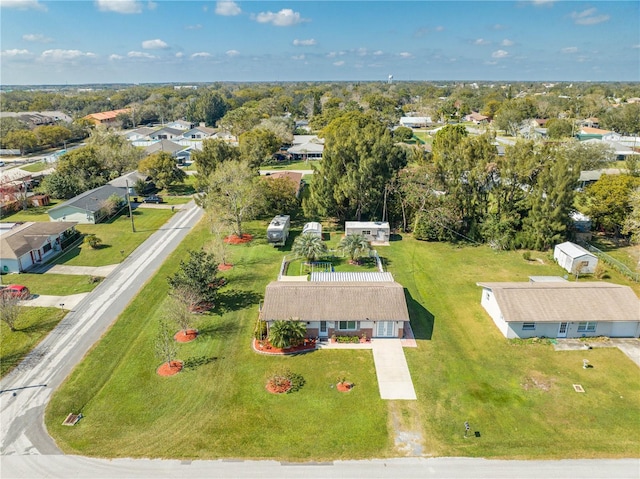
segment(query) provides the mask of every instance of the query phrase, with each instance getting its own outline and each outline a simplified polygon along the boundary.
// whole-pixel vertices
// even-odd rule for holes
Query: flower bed
[[[312,351],[316,349],[316,340],[305,339],[303,343],[297,346],[293,346],[289,348],[277,348],[271,345],[267,339],[261,340],[253,339],[253,346],[256,351],[267,354],[273,354],[280,355],[293,354],[303,352]]]

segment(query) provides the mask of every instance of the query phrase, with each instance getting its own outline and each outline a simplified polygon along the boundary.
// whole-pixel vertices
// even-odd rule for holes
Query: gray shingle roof
[[[50,209],[49,211],[55,211],[66,206],[70,206],[96,213],[101,209],[103,201],[115,194],[122,198],[126,198],[126,189],[117,187],[108,184],[85,192],[73,198]]]
[[[305,321],[333,320],[371,320],[375,321],[388,320],[409,321],[409,316],[403,286],[394,282],[276,282],[267,285],[261,316],[262,320],[284,320],[295,318]]]
[[[640,301],[630,287],[602,282],[513,282],[511,283],[476,283],[481,287],[490,289],[494,295],[506,322],[615,321],[640,321]]]
[[[77,222],[33,222],[18,226],[0,236],[0,248],[2,256],[6,258],[18,258],[33,250],[38,249],[44,245],[50,235],[58,235],[75,226]]]

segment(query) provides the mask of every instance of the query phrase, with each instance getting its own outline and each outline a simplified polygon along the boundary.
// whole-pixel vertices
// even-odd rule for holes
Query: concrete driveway
[[[64,296],[42,295],[34,295],[30,298],[19,302],[20,306],[41,307],[62,307],[66,310],[72,310],[90,293],[80,293],[78,294]]]
[[[616,347],[619,349],[637,365],[640,367],[640,340],[636,338],[610,338],[606,341],[599,341],[595,340],[590,342],[577,339],[556,339],[557,343],[554,346],[554,350],[558,351],[577,350],[586,350],[590,348],[612,348]]]

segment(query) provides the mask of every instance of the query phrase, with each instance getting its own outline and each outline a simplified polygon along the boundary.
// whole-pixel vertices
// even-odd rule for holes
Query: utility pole
[[[129,187],[128,180],[125,180],[126,186],[126,193],[128,208],[129,215],[131,222],[132,232],[136,233],[134,222],[131,205],[131,200]]]

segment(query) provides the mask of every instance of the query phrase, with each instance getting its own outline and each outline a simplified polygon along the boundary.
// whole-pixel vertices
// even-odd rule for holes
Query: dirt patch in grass
[[[233,268],[233,264],[219,264],[218,266],[218,270],[221,271],[227,271]]]
[[[525,377],[522,383],[523,389],[527,391],[537,389],[545,392],[549,392],[553,386],[555,381],[553,378],[549,378],[538,372],[529,372],[529,375]]]
[[[174,335],[175,340],[180,343],[185,343],[190,342],[196,339],[198,335],[198,331],[195,329],[188,329],[185,331],[181,330]]]
[[[344,381],[345,382],[341,382],[337,383],[336,389],[340,392],[350,392],[354,385],[351,383]]]
[[[290,380],[282,378],[279,378],[279,380],[274,380],[272,379],[268,381],[266,385],[266,389],[269,393],[276,394],[285,394],[290,390],[292,385]]]
[[[166,377],[166,376],[170,376],[174,375],[178,373],[182,370],[183,366],[183,362],[175,360],[170,362],[163,363],[156,371],[158,375]]]
[[[229,236],[228,236],[224,239],[225,243],[234,245],[247,243],[253,240],[253,236],[249,234],[244,234],[240,237],[234,234]]]

